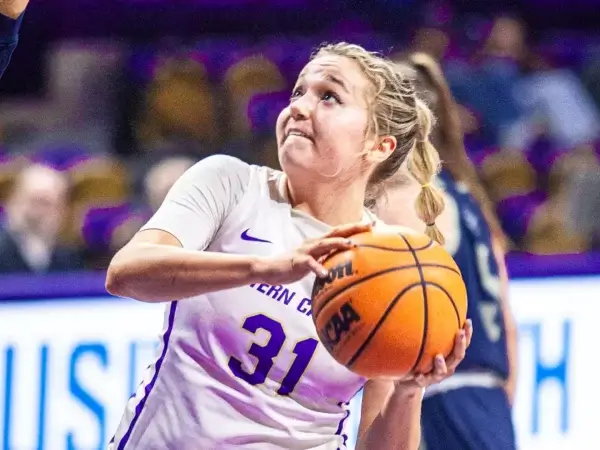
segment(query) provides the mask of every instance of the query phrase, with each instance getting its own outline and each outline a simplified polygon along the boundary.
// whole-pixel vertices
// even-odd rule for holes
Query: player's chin
[[[296,168],[313,169],[316,164],[316,160],[314,148],[308,140],[306,143],[284,143],[279,150],[280,160],[284,169],[289,168]]]

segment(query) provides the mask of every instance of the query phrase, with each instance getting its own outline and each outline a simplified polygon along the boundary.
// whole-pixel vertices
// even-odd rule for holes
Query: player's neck
[[[396,225],[407,226],[416,229],[421,229],[422,223],[414,213],[414,208],[415,200],[420,192],[421,188],[418,182],[406,173],[398,173],[386,188],[385,193],[379,198],[378,198],[373,210],[377,217],[389,225]]]
[[[300,188],[295,188],[288,183],[288,191],[290,198],[290,202],[295,210],[301,211],[330,226],[336,226],[351,223],[360,222],[364,214],[364,189],[356,185],[342,186],[336,186],[329,183],[326,185],[312,184],[308,186]]]

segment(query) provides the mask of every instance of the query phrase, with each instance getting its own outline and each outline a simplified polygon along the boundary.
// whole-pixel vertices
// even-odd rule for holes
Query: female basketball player
[[[416,76],[418,89],[439,118],[440,124],[434,130],[432,139],[439,151],[445,166],[440,178],[445,188],[445,201],[447,208],[437,221],[446,238],[446,246],[459,266],[465,280],[469,302],[469,315],[473,321],[475,338],[457,372],[453,377],[427,389],[423,406],[422,420],[424,442],[427,450],[511,450],[515,448],[515,438],[511,418],[510,404],[514,393],[514,378],[516,374],[516,329],[506,301],[507,277],[503,251],[503,234],[494,210],[465,151],[457,107],[439,65],[429,55],[417,54],[411,57],[410,65]],[[374,210],[386,222],[411,226],[418,222],[417,216],[409,217],[405,210],[420,187],[402,167],[386,188],[385,194],[377,199]]]
[[[353,45],[342,43],[321,48],[301,72],[288,107],[281,112],[276,129],[280,161],[285,173],[249,165],[235,158],[219,155],[202,160],[179,179],[151,221],[113,258],[107,276],[107,289],[113,294],[150,302],[168,301],[160,355],[128,405],[110,449],[156,449],[340,449],[345,447],[349,400],[365,385],[365,411],[359,449],[415,449],[419,446],[422,387],[440,381],[452,373],[464,355],[471,336],[470,322],[457,334],[454,352],[446,361],[438,355],[433,372],[394,382],[362,379],[334,361],[319,342],[311,317],[311,290],[315,276],[327,276],[319,260],[331,251],[351,248],[351,235],[371,229],[375,217],[363,207],[366,192],[394,173],[408,155],[416,177],[424,181],[418,204],[430,235],[440,238],[434,219],[443,209],[441,198],[429,181],[436,173],[440,159],[428,139],[432,113],[416,95],[413,84],[398,73],[392,63]]]

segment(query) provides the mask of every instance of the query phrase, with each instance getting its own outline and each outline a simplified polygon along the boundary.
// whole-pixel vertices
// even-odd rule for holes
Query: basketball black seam
[[[316,318],[325,307],[330,302],[337,296],[349,289],[361,283],[382,275],[393,272],[417,267],[417,266],[412,264],[410,265],[398,266],[390,268],[371,274],[353,282],[333,293],[329,295],[326,299],[321,302],[321,306],[317,309],[314,309],[314,317]],[[451,267],[438,264],[426,263],[421,265],[424,267],[434,267],[446,269],[460,275],[460,272]]]
[[[388,251],[395,252],[409,252],[425,250],[433,245],[433,240],[430,240],[428,244],[422,247],[411,249],[413,248],[401,249],[371,244],[358,244],[355,246],[362,248],[370,248]]]
[[[410,249],[400,249],[389,247],[371,244],[357,244],[356,247],[366,248],[370,248],[380,250],[395,252],[410,252]],[[424,250],[430,247],[434,244],[434,240],[430,240],[425,246],[413,249],[417,251]],[[346,250],[336,250],[327,256],[327,259],[329,259],[336,255],[345,251]]]
[[[459,329],[460,328],[464,327],[463,326],[460,319],[460,315],[457,307],[454,300],[447,290],[439,284],[431,282],[427,282],[428,285],[434,286],[438,288],[444,292],[450,301],[456,314],[457,321]]]
[[[392,300],[371,332],[367,336],[364,342],[350,359],[346,365],[349,369],[361,355],[366,348],[368,344],[385,320],[397,303],[407,291],[421,284],[421,281],[408,286]],[[458,310],[452,298],[446,289],[437,283],[427,281],[425,285],[436,287],[443,291],[452,303],[456,316],[459,328],[462,327]]]
[[[414,364],[409,373],[413,373],[413,372],[420,362],[423,356],[426,345],[426,343],[428,332],[428,323],[429,319],[428,314],[428,300],[426,283],[425,281],[421,264],[417,256],[416,251],[412,247],[406,238],[402,234],[398,234],[405,242],[409,249],[410,248],[418,270],[421,281],[421,283],[423,294],[424,318],[423,333],[421,344],[417,358]]]
[[[349,360],[346,366],[351,369],[352,366],[360,356],[374,336],[378,330],[382,325],[389,314],[396,304],[402,297],[406,292],[422,283],[418,282],[410,285],[404,288],[390,303],[376,324],[366,337],[364,341],[354,354]]]

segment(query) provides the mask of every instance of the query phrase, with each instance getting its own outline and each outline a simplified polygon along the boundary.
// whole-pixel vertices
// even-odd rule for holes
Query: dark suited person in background
[[[0,273],[17,272],[43,273],[79,269],[83,267],[81,255],[76,251],[60,244],[60,237],[63,221],[67,214],[69,191],[68,181],[61,173],[41,165],[31,165],[24,170],[17,179],[12,192],[5,206],[5,220],[0,233]]]
[[[0,0],[0,78],[9,63],[12,54],[17,45],[18,39],[18,34],[24,12],[29,0]]]

